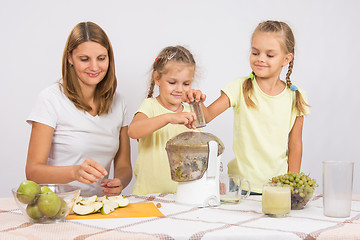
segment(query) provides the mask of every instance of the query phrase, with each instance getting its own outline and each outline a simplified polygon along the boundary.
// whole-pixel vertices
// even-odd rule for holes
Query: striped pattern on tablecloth
[[[13,199],[0,199],[0,239],[72,239],[76,240],[113,239],[190,239],[194,240],[219,239],[310,239],[360,239],[360,198],[353,200],[352,212],[350,218],[327,218],[322,213],[322,200],[321,196],[316,197],[304,210],[293,210],[288,218],[270,218],[261,213],[261,196],[253,196],[237,205],[222,205],[218,207],[206,208],[200,208],[175,204],[173,194],[157,194],[144,196],[132,195],[128,196],[131,202],[146,202],[150,201],[161,205],[160,210],[166,217],[142,218],[133,218],[69,221],[53,224],[35,224],[27,222],[26,218],[20,213]]]

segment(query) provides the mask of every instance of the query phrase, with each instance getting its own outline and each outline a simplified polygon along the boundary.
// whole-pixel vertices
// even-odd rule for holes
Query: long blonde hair
[[[252,36],[253,37],[255,33],[262,32],[271,33],[275,33],[280,34],[282,40],[280,43],[286,54],[291,53],[294,55],[295,45],[295,39],[292,31],[290,27],[286,23],[277,21],[266,21],[259,24],[255,30]],[[252,84],[253,77],[256,77],[254,72],[252,72],[252,76],[245,80],[243,84],[243,93],[245,100],[245,102],[248,107],[254,108],[257,106],[251,98],[253,91],[253,82]],[[309,106],[304,100],[299,90],[295,90],[296,98],[295,103],[295,107],[299,114],[305,114],[305,106]],[[294,56],[290,62],[289,61],[288,71],[286,75],[286,84],[289,89],[292,84],[291,79],[290,81],[290,76],[292,72],[294,63]]]
[[[98,106],[97,113],[99,115],[105,114],[109,112],[112,104],[117,85],[117,80],[115,75],[114,58],[113,50],[109,38],[100,26],[92,22],[79,22],[73,29],[68,37],[63,54],[62,61],[62,81],[60,83],[66,96],[72,101],[77,108],[86,111],[90,111],[92,108],[84,101],[76,73],[74,67],[69,63],[68,59],[71,55],[73,50],[77,48],[82,43],[89,41],[98,43],[108,50],[109,63],[108,70],[104,78],[96,87],[94,99],[96,105]]]
[[[182,46],[170,46],[165,48],[158,54],[152,66],[152,71],[149,89],[148,92],[147,98],[151,98],[153,95],[155,84],[155,82],[153,78],[153,74],[155,71],[159,73],[160,78],[165,72],[165,67],[167,63],[171,61],[175,61],[181,63],[189,64],[193,66],[195,71],[195,69],[196,63],[193,57],[193,56],[189,50]]]

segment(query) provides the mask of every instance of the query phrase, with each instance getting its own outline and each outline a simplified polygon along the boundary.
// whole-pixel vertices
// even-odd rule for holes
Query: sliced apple
[[[76,198],[75,203],[75,204],[79,203],[84,199],[80,196]]]
[[[93,195],[93,196],[87,198],[82,200],[82,201],[79,202],[83,205],[87,205],[96,201],[97,199],[97,195]]]
[[[129,203],[129,199],[123,196],[124,195],[121,195],[117,196],[111,197],[111,201],[112,200],[118,203],[119,207],[124,207],[128,205]],[[110,200],[110,197],[109,198]]]
[[[98,201],[94,202],[93,202],[88,205],[94,207],[94,212],[98,212],[103,206],[103,203],[101,202],[96,202]]]
[[[93,206],[89,205],[87,205],[75,204],[73,208],[74,213],[78,214],[79,215],[86,215],[94,212],[95,208]]]
[[[96,201],[101,202],[102,202],[103,199],[107,199],[107,196],[101,196],[103,197],[98,197]]]
[[[100,211],[102,213],[100,214],[106,215],[115,210],[111,204],[104,204]]]
[[[119,207],[119,204],[115,201],[111,199],[103,199],[102,202],[104,205],[108,205],[113,208],[114,208],[114,209]]]

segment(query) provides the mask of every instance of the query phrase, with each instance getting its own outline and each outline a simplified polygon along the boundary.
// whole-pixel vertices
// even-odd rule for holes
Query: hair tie
[[[155,58],[154,62],[156,62],[158,58]]]
[[[255,77],[253,73],[252,72],[249,76],[250,79],[253,80],[254,80],[254,76]]]
[[[292,84],[290,87],[291,90],[293,91],[297,91],[298,89],[296,86]]]

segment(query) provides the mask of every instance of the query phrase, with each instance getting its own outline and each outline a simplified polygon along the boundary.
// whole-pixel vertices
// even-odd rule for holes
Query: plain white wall
[[[360,176],[359,172],[360,150],[359,105],[360,101],[359,66],[360,18],[358,14],[360,2],[356,0],[333,1],[325,0],[304,0],[300,1],[278,0],[229,1],[193,0],[172,1],[168,0],[132,1],[65,0],[61,1],[35,0],[1,1],[0,14],[1,35],[0,42],[0,104],[1,108],[0,143],[0,197],[11,197],[10,189],[17,186],[25,177],[24,169],[30,132],[30,126],[25,121],[40,91],[61,77],[61,58],[66,39],[72,28],[80,21],[92,21],[98,24],[107,32],[115,51],[116,69],[119,84],[118,91],[127,99],[129,115],[133,114],[145,96],[148,85],[150,67],[158,52],[166,46],[179,44],[188,47],[194,55],[198,64],[198,77],[194,87],[202,89],[207,95],[207,106],[218,97],[223,86],[237,77],[247,75],[251,72],[248,61],[251,33],[260,21],[271,19],[285,21],[293,28],[296,41],[295,63],[292,78],[293,83],[306,89],[311,107],[311,115],[305,118],[303,137],[304,145],[302,171],[317,179],[321,187],[322,177],[322,169],[321,162],[327,160],[355,161],[354,192],[360,193]],[[205,129],[221,138],[227,148],[221,159],[226,163],[233,158],[232,145],[232,110],[229,109],[208,125]],[[137,142],[132,140],[132,161],[135,162],[137,154]],[[133,182],[124,192],[129,194]]]

